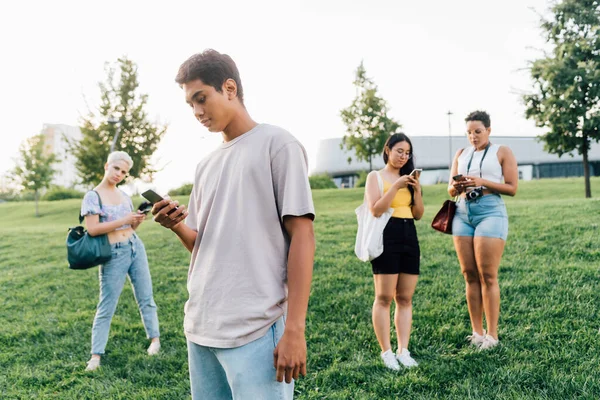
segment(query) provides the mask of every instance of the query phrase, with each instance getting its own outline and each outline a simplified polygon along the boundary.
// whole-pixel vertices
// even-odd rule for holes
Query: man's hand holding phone
[[[151,212],[156,222],[161,224],[164,228],[172,229],[186,218],[188,214],[185,205],[179,205],[178,201],[174,201],[168,198],[166,198],[154,204]]]
[[[153,206],[151,212],[154,217],[154,220],[159,223],[165,228],[172,229],[187,217],[188,213],[184,205],[179,205],[179,203],[168,198],[164,198],[152,190],[148,190],[141,195],[153,203]]]

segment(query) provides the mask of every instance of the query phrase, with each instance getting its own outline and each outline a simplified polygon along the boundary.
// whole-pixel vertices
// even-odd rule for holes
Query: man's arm
[[[179,205],[178,201],[173,201],[169,199],[165,199],[154,204],[151,212],[152,212],[155,221],[159,223],[164,227],[170,229],[175,232],[188,251],[192,252],[194,247],[195,241],[197,236],[197,232],[186,225],[182,223],[188,215],[185,205]],[[176,208],[178,209],[170,214],[167,213]]]
[[[292,379],[298,379],[299,375],[306,376],[306,354],[305,323],[312,276],[315,248],[315,242],[312,219],[306,216],[284,216],[284,226],[291,240],[289,249],[287,273],[288,281],[288,313],[284,333],[274,352],[274,365],[277,371],[276,378],[280,383],[284,379],[289,384]]]

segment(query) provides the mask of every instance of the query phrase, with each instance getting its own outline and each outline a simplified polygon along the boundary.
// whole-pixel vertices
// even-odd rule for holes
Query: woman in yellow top
[[[424,208],[418,176],[409,176],[414,168],[413,148],[410,139],[404,134],[398,133],[390,136],[386,142],[383,152],[385,167],[379,171],[373,171],[368,175],[365,190],[366,199],[372,213],[376,218],[391,207],[395,210],[383,232],[384,250],[379,257],[371,261],[375,286],[375,299],[372,312],[374,330],[382,351],[381,356],[386,366],[393,370],[400,370],[400,363],[407,367],[418,366],[417,362],[410,356],[408,345],[412,321],[412,298],[418,280],[420,260],[420,250],[414,221],[422,217]],[[394,320],[397,334],[398,346],[395,356],[391,349],[390,330],[390,307],[393,299],[396,304]],[[383,197],[380,192],[377,174],[383,179]]]

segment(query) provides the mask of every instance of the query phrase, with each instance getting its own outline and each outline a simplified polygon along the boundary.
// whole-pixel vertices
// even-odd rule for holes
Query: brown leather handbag
[[[434,218],[431,225],[433,229],[448,234],[452,234],[452,223],[454,216],[456,208],[456,202],[453,200],[446,200]]]

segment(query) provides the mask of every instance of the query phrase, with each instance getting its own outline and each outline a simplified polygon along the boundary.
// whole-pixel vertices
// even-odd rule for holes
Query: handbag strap
[[[97,191],[95,190],[91,190],[96,194],[98,198],[99,204],[100,209],[102,210],[102,202],[101,197]],[[84,219],[84,218],[80,213],[79,218],[79,222],[82,223]]]

